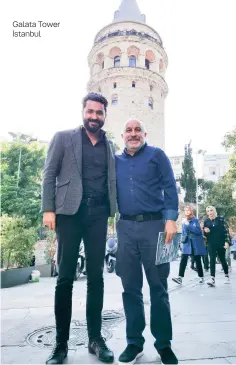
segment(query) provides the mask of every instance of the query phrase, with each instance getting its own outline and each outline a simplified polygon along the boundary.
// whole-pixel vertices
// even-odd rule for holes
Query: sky
[[[49,140],[57,130],[73,128],[81,124],[81,101],[86,92],[86,85],[89,79],[87,56],[92,47],[95,35],[102,28],[112,22],[114,11],[119,8],[121,0],[63,0],[8,0],[1,3],[1,11],[0,33],[3,40],[1,54],[4,55],[3,60],[1,83],[3,94],[1,98],[0,137],[7,137],[9,131],[31,134],[42,140]],[[142,13],[146,14],[147,24],[154,27],[161,37],[170,62],[165,76],[169,87],[169,93],[165,101],[166,151],[168,155],[181,155],[184,151],[184,144],[191,140],[194,150],[203,149],[210,153],[224,153],[221,143],[225,133],[233,129],[236,124],[236,103],[235,96],[236,74],[236,60],[235,43],[236,31],[235,12],[236,0],[137,0]],[[13,28],[13,21],[24,22],[36,22],[41,20],[47,22],[60,22],[59,28],[41,28],[41,38],[13,38],[13,31],[27,31],[29,28]],[[40,30],[39,27],[30,30]]]

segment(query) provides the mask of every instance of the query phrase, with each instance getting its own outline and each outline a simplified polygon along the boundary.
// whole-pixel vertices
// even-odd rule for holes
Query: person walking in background
[[[100,94],[90,93],[83,99],[83,126],[72,130],[57,132],[51,142],[48,150],[43,177],[42,208],[44,225],[52,230],[56,230],[58,249],[57,259],[58,265],[58,275],[55,294],[56,345],[46,364],[62,364],[68,353],[68,345],[72,307],[72,291],[80,245],[82,238],[85,246],[87,279],[87,295],[86,312],[88,335],[89,340],[88,347],[89,352],[96,355],[99,360],[108,363],[113,362],[114,358],[113,352],[109,350],[101,334],[102,314],[104,290],[103,272],[107,231],[108,217],[115,215],[116,205],[115,158],[112,144],[107,138],[102,128],[105,121],[107,105],[107,100]]]
[[[199,278],[199,283],[202,284],[204,283],[204,277],[202,265],[201,261],[201,257],[206,255],[206,249],[204,243],[202,231],[199,220],[195,217],[193,211],[193,207],[189,205],[184,206],[184,211],[186,219],[183,223],[182,234],[182,254],[179,269],[179,277],[171,279],[178,284],[182,284],[189,256],[193,255],[196,263],[197,271]]]
[[[236,231],[235,233],[231,227],[229,230],[229,231],[231,239],[232,246],[231,247],[231,251],[233,255],[233,259],[236,260]]]
[[[214,206],[208,206],[206,209],[206,213],[208,217],[204,222],[204,233],[207,239],[208,248],[210,259],[210,271],[211,277],[207,284],[210,286],[215,286],[216,257],[219,256],[225,275],[225,283],[230,283],[228,272],[228,265],[226,261],[225,255],[226,251],[230,246],[230,242],[231,242],[227,223],[226,223],[224,218],[220,216],[217,216],[217,212]]]
[[[204,242],[206,249],[206,255],[202,256],[203,263],[205,271],[208,272],[209,270],[209,255],[207,247],[207,239],[205,235],[204,234],[204,221],[202,221],[204,220],[200,221],[200,228],[201,226],[203,236]]]
[[[142,290],[143,282],[143,265],[150,289],[151,311],[150,326],[152,334],[156,340],[154,345],[161,358],[162,364],[178,364],[177,359],[171,348],[172,332],[172,325],[167,284],[170,268],[170,264],[166,263],[159,265],[155,264],[157,245],[159,232],[166,232],[166,244],[172,240],[177,230],[176,221],[178,217],[178,197],[176,183],[171,165],[166,155],[161,149],[147,145],[145,141],[146,134],[143,124],[139,121],[134,119],[126,122],[122,136],[126,147],[121,155],[116,155],[116,171],[118,207],[120,214],[120,218],[117,224],[118,248],[117,254],[116,273],[121,278],[124,291],[122,295],[126,319],[126,332],[127,346],[119,358],[119,363],[134,363],[142,354],[145,340],[143,334],[145,327],[145,316]]]

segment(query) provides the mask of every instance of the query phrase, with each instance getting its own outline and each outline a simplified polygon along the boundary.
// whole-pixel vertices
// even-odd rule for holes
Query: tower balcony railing
[[[161,39],[156,38],[147,33],[143,32],[139,32],[135,30],[131,29],[133,30],[125,30],[121,31],[119,30],[111,32],[95,40],[94,45],[98,44],[108,39],[113,37],[124,36],[136,36],[142,39],[149,39],[149,40],[154,42],[162,47],[163,45]]]

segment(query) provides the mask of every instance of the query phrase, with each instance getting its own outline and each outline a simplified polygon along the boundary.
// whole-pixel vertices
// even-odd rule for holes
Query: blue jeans
[[[143,276],[142,265],[143,265],[150,289],[151,313],[151,330],[152,334],[156,340],[154,344],[157,350],[172,346],[170,342],[172,339],[172,327],[169,298],[168,294],[167,281],[169,275],[170,267],[169,263],[156,266],[155,263],[158,234],[164,231],[164,224],[162,220],[140,222],[124,220],[119,220],[117,224],[118,246],[116,272],[121,278],[124,291],[122,295],[124,308],[126,317],[126,335],[128,344],[133,344],[143,349],[144,341],[142,334],[145,328],[145,316],[142,290],[143,282]]]

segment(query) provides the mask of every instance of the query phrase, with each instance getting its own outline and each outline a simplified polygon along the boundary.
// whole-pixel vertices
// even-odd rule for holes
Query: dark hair
[[[86,107],[87,101],[92,100],[90,101],[95,101],[101,103],[103,106],[104,104],[105,113],[107,110],[108,103],[107,99],[100,94],[95,93],[91,92],[87,94],[83,99],[83,110]]]

